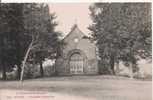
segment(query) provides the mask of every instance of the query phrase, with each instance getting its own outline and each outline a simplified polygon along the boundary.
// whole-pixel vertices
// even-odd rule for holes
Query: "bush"
[[[106,63],[108,62],[104,62],[99,60],[98,63],[99,70],[99,74],[111,74],[110,68],[108,64]]]
[[[11,72],[6,72],[7,79],[10,80],[15,80],[17,77],[17,66],[15,66]]]
[[[139,73],[134,74],[134,78],[139,79],[148,80],[152,80],[152,75],[151,74],[143,73],[137,72]]]
[[[44,68],[44,76],[51,76],[55,74],[55,65],[50,65],[42,67]]]
[[[26,63],[24,72],[24,76],[22,76],[26,79],[32,78],[36,78],[40,76],[39,69],[38,65],[36,64],[34,64]]]
[[[33,64],[27,63],[25,67],[24,73],[24,77],[25,79],[36,78],[40,77],[40,65],[38,64]],[[52,76],[54,74],[55,70],[54,68],[56,67],[53,65],[52,66],[50,65],[47,66],[43,66],[44,74],[44,76]]]

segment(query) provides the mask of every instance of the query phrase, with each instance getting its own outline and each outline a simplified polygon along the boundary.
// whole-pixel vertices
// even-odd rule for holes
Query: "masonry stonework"
[[[63,40],[64,44],[62,48],[62,54],[56,61],[56,73],[59,75],[69,75],[92,74],[97,74],[98,72],[98,67],[97,63],[98,63],[96,56],[96,48],[95,44],[90,41],[83,32],[79,29],[77,25],[74,25],[71,30],[71,31]]]

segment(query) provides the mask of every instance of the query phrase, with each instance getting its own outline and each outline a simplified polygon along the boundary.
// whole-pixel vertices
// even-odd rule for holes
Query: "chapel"
[[[90,40],[87,37],[79,28],[77,24],[75,24],[71,29],[71,30],[68,35],[67,34],[63,40],[64,45],[60,48],[62,48],[61,51],[62,52],[60,58],[59,56],[55,63],[55,70],[58,75],[76,75],[93,74],[98,74],[98,62],[96,54],[96,48],[95,43]]]

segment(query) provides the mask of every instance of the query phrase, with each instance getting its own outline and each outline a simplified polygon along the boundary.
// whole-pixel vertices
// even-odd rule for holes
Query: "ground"
[[[102,76],[98,75],[100,76],[77,76],[57,77],[52,77],[48,78],[34,79],[26,80],[22,83],[21,83],[17,81],[0,81],[0,92],[1,98],[3,94],[4,96],[4,92],[8,92],[13,95],[14,92],[20,92],[24,90],[26,95],[28,91],[37,91],[49,93],[50,97],[50,99],[42,99],[45,100],[93,100],[152,100],[152,95],[151,97],[152,91],[152,82],[150,81],[146,81],[130,79],[122,77],[110,76]],[[40,99],[36,98],[33,100],[38,100]],[[15,100],[13,99],[5,99],[8,100]],[[34,92],[31,93],[34,94]],[[40,93],[39,93],[37,94],[42,94]]]

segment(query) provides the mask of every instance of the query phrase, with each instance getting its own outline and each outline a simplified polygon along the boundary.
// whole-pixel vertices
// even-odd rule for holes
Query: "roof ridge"
[[[78,29],[84,36],[88,36],[84,34],[79,28],[77,24],[74,24],[71,29],[71,30],[63,39],[63,40],[69,36],[77,27]]]

